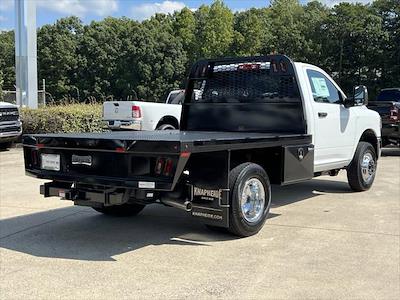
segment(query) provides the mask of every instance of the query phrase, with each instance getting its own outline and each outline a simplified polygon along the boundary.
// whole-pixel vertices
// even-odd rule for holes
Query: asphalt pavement
[[[348,187],[344,170],[336,177],[320,177],[307,182],[285,187],[273,186],[273,202],[270,217],[260,233],[252,237],[239,239],[225,233],[211,231],[184,212],[157,205],[148,206],[138,217],[126,218],[105,217],[90,208],[73,206],[71,202],[52,198],[43,198],[39,193],[39,186],[43,181],[24,175],[22,149],[13,149],[0,153],[0,299],[85,299],[168,298],[291,299],[400,299],[400,149],[385,149],[378,165],[378,172],[373,188],[368,192],[354,193]]]

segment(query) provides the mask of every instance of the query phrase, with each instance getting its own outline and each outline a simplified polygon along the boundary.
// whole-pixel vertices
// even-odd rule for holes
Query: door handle
[[[319,118],[323,118],[327,117],[328,113],[324,112],[318,112],[318,114]]]

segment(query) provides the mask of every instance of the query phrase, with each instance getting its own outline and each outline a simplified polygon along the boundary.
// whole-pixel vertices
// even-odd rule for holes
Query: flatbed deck
[[[288,144],[292,145],[297,144],[311,143],[311,135],[303,134],[260,133],[248,132],[220,132],[198,131],[182,131],[175,130],[171,131],[132,131],[97,133],[81,133],[59,134],[46,134],[24,135],[24,145],[40,144],[47,148],[71,148],[80,147],[80,151],[87,147],[96,150],[104,148],[109,149],[107,141],[114,141],[114,146],[119,144],[121,147],[125,146],[127,152],[133,149],[136,153],[140,148],[140,142],[145,142],[146,148],[150,151],[155,151],[148,142],[156,142],[158,145],[161,142],[170,142],[175,148],[176,152],[184,151],[199,152],[221,150],[230,150],[251,148],[274,144],[282,146]]]

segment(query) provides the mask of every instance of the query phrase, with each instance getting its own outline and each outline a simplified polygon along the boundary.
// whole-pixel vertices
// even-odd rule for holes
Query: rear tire
[[[374,147],[370,143],[364,142],[359,142],[353,160],[347,168],[347,174],[348,182],[352,190],[358,192],[365,191],[369,189],[373,184],[376,173],[377,162],[377,158]]]
[[[105,206],[97,208],[98,207],[93,207],[93,209],[97,211],[106,215],[115,216],[121,217],[134,216],[138,214],[144,209],[145,205],[135,204],[124,204],[120,205],[110,206]]]
[[[253,163],[244,163],[231,170],[229,177],[230,187],[230,200],[229,231],[234,234],[241,237],[247,237],[255,234],[259,232],[263,226],[267,218],[271,202],[271,189],[268,175],[262,167]]]

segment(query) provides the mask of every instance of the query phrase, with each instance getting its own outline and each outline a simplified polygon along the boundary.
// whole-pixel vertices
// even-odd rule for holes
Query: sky
[[[58,18],[74,15],[80,17],[85,23],[89,23],[93,20],[100,20],[108,16],[120,17],[124,16],[141,21],[147,19],[156,13],[173,13],[174,11],[179,10],[186,6],[194,10],[203,4],[211,4],[214,0],[23,0],[26,1],[35,1],[37,8],[37,27],[54,23]],[[14,1],[21,1],[19,0],[0,0],[0,30],[9,30],[15,28],[15,18]],[[251,7],[264,7],[270,4],[270,0],[224,0],[225,4],[235,11],[239,11],[247,9]],[[371,1],[369,0],[318,0],[329,6],[332,6],[340,2],[357,2],[366,3]],[[309,0],[300,0],[301,3],[305,3]]]

